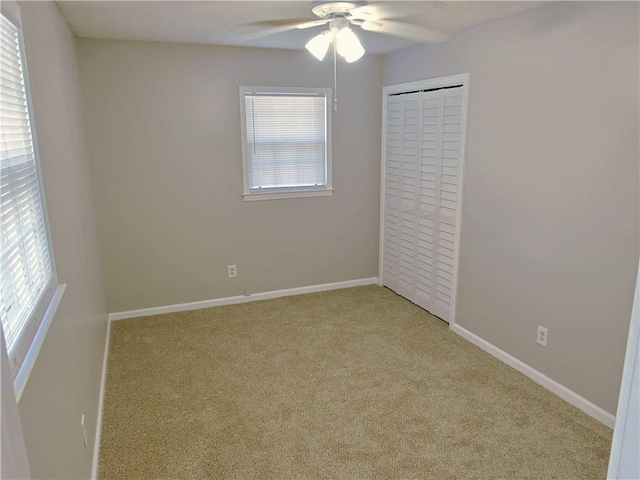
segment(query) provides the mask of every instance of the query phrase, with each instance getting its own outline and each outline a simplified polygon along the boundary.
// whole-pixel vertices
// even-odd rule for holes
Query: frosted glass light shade
[[[365,51],[355,33],[349,27],[343,27],[338,33],[336,37],[337,46],[337,52],[344,57],[347,62],[351,63],[359,59],[364,55]]]
[[[324,58],[331,42],[331,38],[329,35],[325,35],[325,33],[321,33],[310,40],[305,46],[306,49],[316,57],[320,62]]]

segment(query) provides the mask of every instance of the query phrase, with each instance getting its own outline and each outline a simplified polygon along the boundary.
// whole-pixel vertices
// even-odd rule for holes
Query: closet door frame
[[[470,82],[470,73],[461,74],[418,81],[383,87],[382,110],[381,180],[380,213],[379,262],[379,270],[378,277],[380,286],[384,284],[384,242],[385,220],[386,178],[386,162],[387,104],[388,96],[393,94],[408,93],[425,90],[447,87],[462,86],[463,90],[462,97],[461,127],[460,164],[460,179],[458,189],[455,235],[456,239],[453,282],[450,326],[456,324],[458,276],[461,238],[460,238],[464,191],[464,177],[466,157],[467,123]]]

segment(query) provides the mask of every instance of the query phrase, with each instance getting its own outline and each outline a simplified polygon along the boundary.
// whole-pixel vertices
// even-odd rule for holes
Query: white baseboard
[[[103,406],[105,392],[109,345],[111,322],[110,319],[108,322],[103,359],[100,390],[99,395],[99,400],[96,424],[96,429],[94,443],[93,462],[91,479],[97,480],[98,476],[99,456],[101,433]]]
[[[323,284],[257,293],[246,296],[245,295],[178,304],[113,313],[109,314],[109,320],[112,321],[136,317],[162,314],[200,309],[218,306],[236,304],[302,294],[375,284],[380,284],[377,277],[368,278],[346,281]]]
[[[592,417],[613,429],[615,422],[615,416],[599,407],[576,393],[531,367],[457,324],[451,324],[450,329],[464,338],[473,343],[493,356],[514,368],[545,388]]]

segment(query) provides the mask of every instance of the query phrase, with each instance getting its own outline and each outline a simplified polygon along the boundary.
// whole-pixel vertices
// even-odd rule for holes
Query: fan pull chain
[[[332,42],[333,46],[333,55],[334,77],[334,111],[338,110],[337,87],[337,62],[336,58],[337,56],[336,49],[337,51],[336,42],[335,40]]]

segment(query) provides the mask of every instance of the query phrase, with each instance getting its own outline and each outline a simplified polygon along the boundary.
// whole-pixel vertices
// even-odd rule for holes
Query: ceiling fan
[[[403,38],[419,42],[434,43],[443,41],[447,38],[442,32],[422,26],[388,19],[411,16],[410,2],[400,2],[394,1],[369,3],[363,0],[324,1],[311,1],[311,12],[319,19],[286,19],[263,22],[258,22],[258,25],[272,27],[240,37],[237,41],[243,42],[295,29],[307,29],[328,25],[328,29],[313,37],[306,43],[305,48],[319,60],[323,60],[329,48],[333,43],[333,60],[334,82],[333,109],[338,110],[337,89],[337,55],[341,56],[349,63],[355,62],[364,55],[365,49],[351,27],[355,26],[364,30]]]
[[[309,40],[305,47],[319,60],[323,59],[332,43],[335,51],[349,63],[356,61],[366,52],[351,26],[357,26],[363,30],[390,35],[420,42],[433,43],[444,41],[446,37],[443,33],[419,25],[390,20],[390,18],[397,18],[410,15],[411,11],[407,9],[407,4],[398,2],[378,2],[371,4],[362,0],[347,0],[345,1],[312,1],[311,11],[318,19],[314,20],[302,19],[285,19],[259,23],[259,24],[273,27],[244,36],[241,40],[246,41],[295,29],[307,29],[325,25],[329,28]]]

